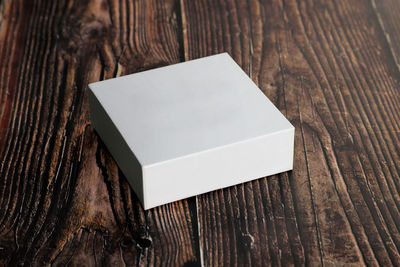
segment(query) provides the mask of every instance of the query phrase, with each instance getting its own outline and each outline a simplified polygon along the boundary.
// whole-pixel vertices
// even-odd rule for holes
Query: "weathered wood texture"
[[[320,3],[316,1],[228,2],[209,0],[186,5],[183,15],[186,22],[185,55],[188,59],[227,50],[296,126],[295,163],[294,171],[199,197],[198,214],[201,237],[200,244],[204,252],[204,262],[211,265],[225,262],[258,264],[267,261],[273,263],[322,265],[352,263],[399,265],[399,228],[400,224],[399,201],[399,131],[400,113],[399,74],[390,51],[391,47],[382,31],[372,2],[343,1]]]
[[[182,201],[144,212],[128,184],[107,151],[90,126],[88,114],[87,83],[161,65],[179,62],[179,32],[175,4],[171,1],[28,1],[8,1],[2,3],[1,38],[1,122],[0,239],[0,264],[15,266],[20,263],[37,265],[52,264],[60,266],[120,265],[180,265],[197,260],[199,248],[196,228],[194,199]]]
[[[19,264],[64,266],[125,265],[197,266],[274,265],[400,265],[400,34],[397,20],[400,1],[352,1],[275,0],[271,1],[241,0],[140,0],[136,1],[92,0],[83,1],[1,0],[0,8],[0,265],[15,266]],[[224,51],[228,52],[296,127],[294,171],[198,196],[144,212],[121,172],[91,127],[88,115],[87,83],[213,54]]]

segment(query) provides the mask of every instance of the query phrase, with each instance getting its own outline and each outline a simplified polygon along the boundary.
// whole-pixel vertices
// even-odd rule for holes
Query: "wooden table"
[[[108,266],[135,265],[187,266],[284,265],[400,265],[400,0],[339,1],[293,0],[272,1],[240,0],[139,0],[135,1],[93,0],[0,0],[0,265]],[[102,142],[89,124],[87,83],[219,53],[225,51],[231,55],[296,127],[294,171],[289,172],[191,198],[144,212],[135,195]]]

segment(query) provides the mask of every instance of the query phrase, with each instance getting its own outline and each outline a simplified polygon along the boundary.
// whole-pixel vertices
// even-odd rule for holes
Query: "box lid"
[[[90,84],[89,86],[133,152],[140,163],[144,166],[156,164],[208,150],[294,128],[227,53],[217,55],[169,66]]]

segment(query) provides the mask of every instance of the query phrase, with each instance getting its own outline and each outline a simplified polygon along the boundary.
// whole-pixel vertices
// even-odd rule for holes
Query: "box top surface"
[[[134,74],[90,84],[89,86],[141,164],[145,166],[155,164],[232,144],[294,128],[227,53],[221,54]]]

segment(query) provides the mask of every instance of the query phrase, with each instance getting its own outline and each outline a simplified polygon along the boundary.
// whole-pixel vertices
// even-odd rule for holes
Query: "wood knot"
[[[60,33],[57,36],[61,45],[64,49],[66,51],[70,53],[75,53],[79,51],[83,46],[90,44],[94,44],[98,42],[103,40],[108,34],[108,28],[100,21],[95,20],[87,22],[79,23],[71,23],[65,22],[65,24],[62,28]]]
[[[152,240],[149,238],[139,238],[137,241],[138,245],[143,248],[146,248],[151,246],[152,244]]]
[[[253,247],[254,243],[254,238],[251,234],[247,233],[242,233],[239,240],[240,240],[241,245],[246,248],[251,249]]]

